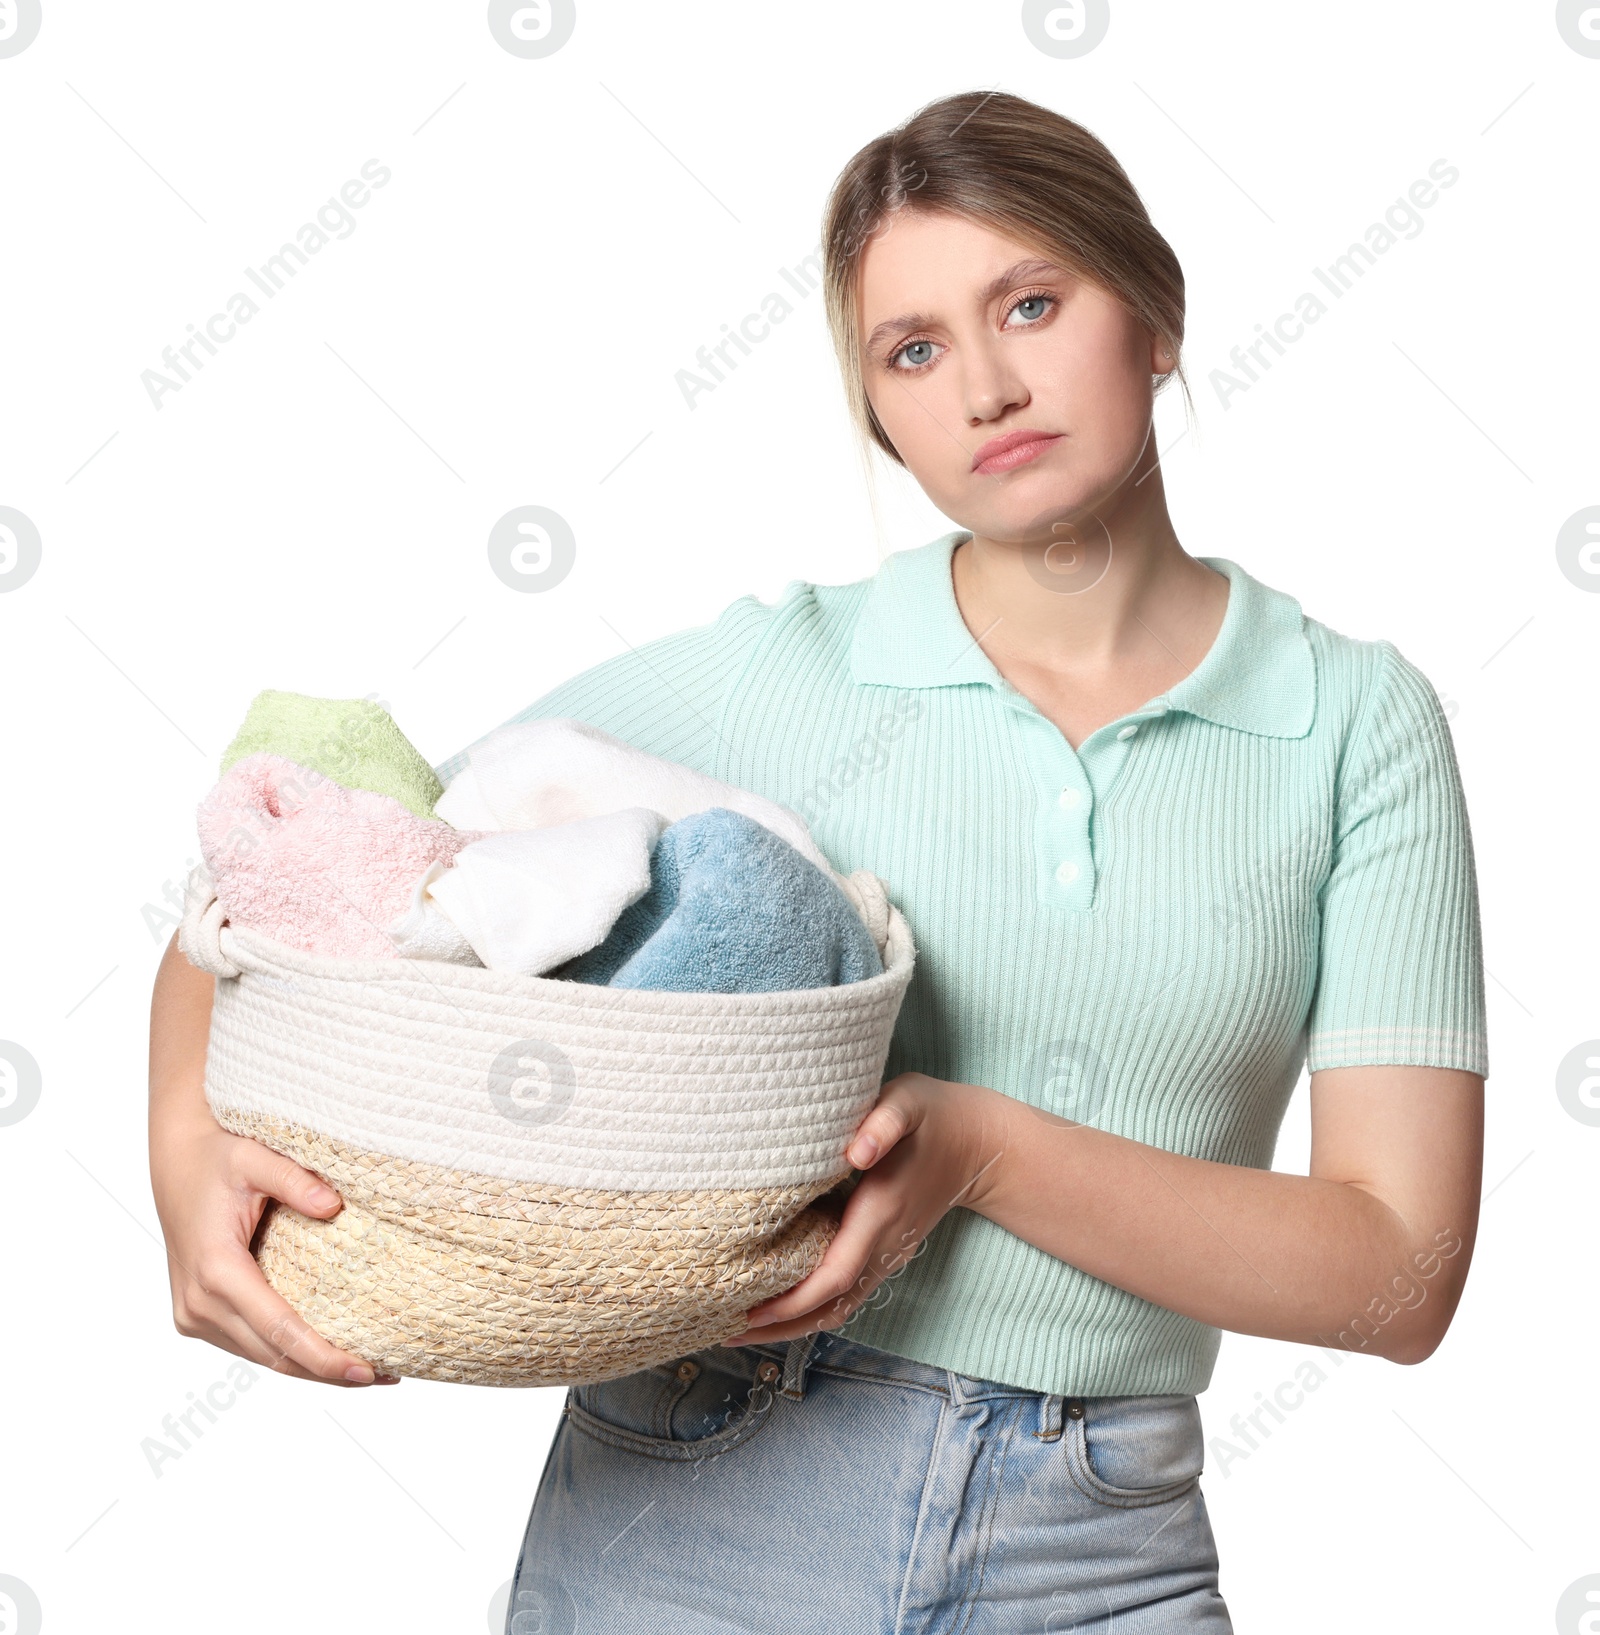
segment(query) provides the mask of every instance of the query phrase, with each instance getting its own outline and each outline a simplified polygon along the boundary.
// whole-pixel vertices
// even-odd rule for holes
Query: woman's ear
[[[1152,336],[1151,347],[1151,373],[1157,375],[1168,375],[1176,366],[1176,360],[1164,341]]]

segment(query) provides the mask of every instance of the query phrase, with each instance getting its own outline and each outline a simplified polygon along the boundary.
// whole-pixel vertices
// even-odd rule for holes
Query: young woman
[[[509,1629],[895,1635],[1082,1629],[1228,1630],[1204,1498],[1198,1393],[1208,1384],[1222,1329],[1418,1362],[1438,1346],[1461,1294],[1477,1223],[1486,1048],[1472,841],[1449,734],[1432,686],[1391,643],[1342,637],[1227,557],[1186,553],[1169,518],[1152,430],[1153,392],[1182,371],[1183,275],[1115,158],[1083,127],[1019,98],[974,92],[936,102],[853,157],[834,187],[824,230],[828,311],[856,423],[958,527],[851,585],[791,583],[773,606],[746,595],[713,622],[596,666],[519,716],[571,716],[798,808],[837,868],[877,871],[910,921],[920,950],[881,1096],[846,1155],[860,1172],[822,1264],[718,1347],[570,1394],[528,1522]],[[303,1378],[370,1383],[372,1370],[309,1332],[259,1278],[247,1245],[266,1197],[323,1217],[339,1207],[310,1174],[211,1122],[200,1088],[211,983],[170,949],[157,984],[152,1045],[152,1166],[181,1330]],[[1282,1113],[1303,1066],[1311,1068],[1311,1175],[1269,1170]]]

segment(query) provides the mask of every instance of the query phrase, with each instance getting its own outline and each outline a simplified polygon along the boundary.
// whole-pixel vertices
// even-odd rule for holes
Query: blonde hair
[[[1176,375],[1194,411],[1181,360],[1185,310],[1183,274],[1175,253],[1153,225],[1133,184],[1106,146],[1086,128],[1047,108],[1008,93],[967,92],[936,100],[859,150],[843,168],[828,197],[822,226],[825,308],[853,422],[862,437],[904,465],[868,402],[864,381],[857,291],[860,262],[871,237],[899,210],[947,211],[1008,234],[1111,293],[1144,328],[1157,337],[1174,361],[1172,375],[1154,377],[1158,392]]]

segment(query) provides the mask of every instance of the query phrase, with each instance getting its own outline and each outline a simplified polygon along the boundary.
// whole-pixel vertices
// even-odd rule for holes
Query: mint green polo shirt
[[[1183,681],[1072,746],[1046,717],[1000,675],[960,618],[949,570],[959,531],[890,557],[873,577],[838,586],[792,581],[771,605],[745,595],[709,624],[649,643],[582,672],[512,719],[577,716],[638,746],[792,806],[838,870],[873,869],[910,922],[919,955],[886,1068],[974,1083],[1150,1145],[1214,1161],[1269,1169],[1285,1108],[1303,1069],[1402,1063],[1488,1073],[1479,919],[1471,835],[1448,724],[1432,685],[1391,643],[1340,636],[1225,557],[1198,558],[1230,581],[1226,614],[1210,651]],[[934,1365],[1043,1392],[1085,1395],[1201,1392],[1210,1380],[1221,1332],[1096,1279],[958,1206],[842,1330],[849,1338]],[[436,768],[445,783],[465,764],[466,751]]]

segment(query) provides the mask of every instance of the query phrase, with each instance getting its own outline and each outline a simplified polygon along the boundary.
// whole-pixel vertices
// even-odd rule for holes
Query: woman
[[[1186,554],[1169,519],[1152,431],[1153,392],[1181,371],[1183,275],[1113,156],[1082,127],[1014,96],[973,93],[938,101],[855,155],[833,189],[824,234],[828,311],[856,423],[959,526],[849,586],[791,583],[773,606],[744,596],[713,622],[596,666],[518,716],[572,716],[799,809],[838,869],[873,868],[907,915],[920,951],[880,1098],[846,1155],[859,1172],[827,1256],[804,1282],[748,1313],[748,1328],[699,1354],[569,1394],[529,1522],[507,1624],[510,1630],[875,1632],[1230,1629],[1203,1497],[1199,1410],[1223,1329],[1419,1362],[1440,1343],[1462,1291],[1476,1227],[1486,1049],[1473,850],[1450,738],[1433,688],[1392,644],[1341,637],[1226,557]],[[211,1123],[199,1088],[210,986],[171,949],[158,979],[153,1032],[152,1166],[181,1330],[305,1378],[370,1383],[373,1371],[308,1331],[259,1278],[247,1242],[267,1196],[319,1217],[339,1207],[308,1173]],[[1303,1064],[1311,1068],[1312,1174],[1271,1173],[1275,1134]]]

